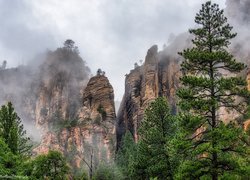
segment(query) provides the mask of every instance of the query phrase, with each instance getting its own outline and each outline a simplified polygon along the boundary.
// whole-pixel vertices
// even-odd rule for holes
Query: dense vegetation
[[[245,112],[247,106],[246,102],[249,96],[246,86],[246,80],[236,75],[246,68],[243,63],[237,62],[231,54],[227,50],[229,44],[229,40],[235,37],[236,33],[231,33],[232,27],[227,23],[227,19],[223,16],[223,11],[219,9],[218,5],[207,2],[196,16],[195,21],[199,26],[197,29],[191,29],[190,33],[194,35],[193,43],[195,47],[187,49],[180,53],[185,59],[182,64],[182,71],[185,72],[181,80],[184,87],[179,90],[178,95],[180,99],[180,107],[183,113],[181,120],[183,139],[181,145],[187,155],[180,167],[181,171],[180,178],[189,177],[194,179],[201,178],[217,179],[229,177],[235,179],[239,178],[244,174],[249,173],[244,166],[247,155],[246,148],[246,135],[241,126],[235,119],[229,119],[227,123],[220,115],[223,108],[241,113]],[[230,73],[230,76],[225,75]]]
[[[196,15],[195,21],[198,25],[196,29],[191,29],[190,32],[193,36],[193,47],[180,53],[184,60],[181,65],[183,74],[180,80],[183,86],[179,89],[177,94],[179,98],[179,116],[173,117],[169,112],[167,101],[162,98],[157,99],[149,106],[145,112],[145,116],[140,129],[140,139],[137,144],[133,143],[133,139],[128,133],[124,137],[122,146],[118,154],[117,162],[128,179],[148,179],[152,178],[163,179],[246,179],[250,176],[249,141],[249,137],[243,129],[242,121],[233,118],[226,121],[220,115],[223,109],[236,112],[242,114],[246,113],[249,97],[249,93],[246,88],[246,81],[236,74],[245,69],[245,64],[236,61],[232,55],[227,50],[231,39],[235,37],[236,33],[231,33],[232,27],[227,23],[227,19],[217,5],[208,1]]]
[[[31,154],[32,144],[30,140],[26,135],[26,131],[23,130],[23,126],[20,119],[16,113],[10,101],[7,105],[3,105],[0,110],[0,179],[10,178],[15,179],[21,178],[24,179],[42,179],[46,178],[53,179],[64,179],[69,172],[69,168],[66,163],[66,161],[62,154],[56,151],[51,151],[46,155],[38,155],[35,159],[31,158]]]
[[[89,175],[83,170],[73,177],[65,157],[57,151],[50,151],[45,155],[40,155],[34,158],[31,157],[32,144],[23,128],[22,124],[11,103],[3,106],[0,111],[0,179],[4,176],[26,179],[67,179],[71,178],[78,179],[164,179],[246,179],[250,177],[250,165],[249,130],[244,132],[242,120],[250,115],[248,107],[249,93],[246,88],[245,80],[236,75],[245,69],[245,65],[236,61],[232,55],[227,51],[230,41],[236,34],[231,32],[232,28],[217,5],[207,1],[194,19],[198,28],[189,30],[193,37],[193,47],[180,53],[184,59],[181,65],[183,74],[181,79],[182,85],[177,94],[179,98],[179,112],[176,116],[171,114],[167,99],[162,97],[158,98],[149,105],[145,111],[144,118],[140,125],[139,140],[135,142],[132,134],[127,131],[122,140],[121,146],[116,155],[115,163],[101,164],[95,169],[92,168],[92,158],[90,163],[85,161],[89,168]],[[58,131],[63,128],[69,128],[78,125],[76,120],[61,121],[60,112],[54,114],[55,121],[50,126],[51,130]],[[233,118],[226,121],[219,114],[224,109],[246,115],[237,119]],[[73,41],[67,40],[64,48],[77,50]],[[98,111],[104,120],[107,116],[104,109],[100,104]],[[46,109],[40,112],[46,115]]]

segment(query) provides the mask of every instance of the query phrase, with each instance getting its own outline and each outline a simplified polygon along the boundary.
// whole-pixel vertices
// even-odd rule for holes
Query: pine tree
[[[25,155],[25,154],[29,153],[30,149],[31,149],[30,138],[26,136],[26,131],[25,131],[22,123],[16,112],[15,112],[11,102],[7,102],[9,103],[7,105],[3,105],[0,110],[0,137],[2,137],[12,152],[12,153],[17,154],[21,154]]]
[[[13,154],[10,149],[1,137],[0,138],[0,176],[11,175],[13,175],[17,173],[17,172],[20,167],[20,160],[18,156]]]
[[[244,159],[247,155],[246,153],[247,149],[245,141],[245,134],[240,124],[233,119],[229,122],[225,123],[221,118],[220,113],[221,108],[225,108],[230,111],[234,110],[243,113],[246,108],[246,100],[249,96],[246,87],[246,83],[244,79],[236,75],[246,67],[243,63],[237,62],[231,54],[227,50],[231,39],[235,37],[237,33],[231,33],[232,27],[227,23],[227,19],[219,8],[219,6],[208,1],[204,4],[195,18],[198,28],[189,30],[194,37],[193,41],[193,48],[185,50],[179,54],[185,59],[181,65],[183,74],[181,81],[184,87],[177,92],[180,99],[180,106],[184,113],[181,120],[182,129],[185,130],[182,134],[186,141],[181,143],[181,147],[184,149],[187,156],[180,169],[181,178],[197,179],[203,177],[216,180],[220,177],[228,177],[229,175],[234,178],[238,177],[243,173],[247,173],[243,170],[247,165]]]
[[[140,139],[138,145],[137,155],[134,166],[135,172],[140,179],[148,179],[152,177],[159,179],[173,179],[175,166],[173,162],[174,158],[171,151],[171,142],[175,134],[175,125],[173,116],[171,115],[167,100],[161,96],[149,105],[145,112],[145,116],[143,120],[139,131]]]
[[[136,149],[137,147],[132,135],[128,130],[123,137],[121,142],[121,146],[117,153],[116,160],[116,162],[118,166],[126,177],[132,178],[133,170],[133,165],[134,159],[136,155]]]

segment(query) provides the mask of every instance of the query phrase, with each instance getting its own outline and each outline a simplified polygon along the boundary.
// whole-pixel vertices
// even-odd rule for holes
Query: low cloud
[[[149,0],[124,0],[120,1],[112,0],[94,0],[90,1],[74,0],[68,1],[52,0],[40,1],[36,0],[32,1],[28,0],[11,0],[13,1],[0,0],[0,19],[1,23],[0,34],[0,61],[6,59],[8,62],[8,67],[24,64],[38,53],[45,51],[47,48],[53,50],[62,45],[65,39],[69,38],[74,40],[79,48],[81,55],[91,69],[94,75],[97,69],[101,68],[105,71],[111,82],[115,90],[115,99],[121,99],[124,91],[124,77],[139,59],[144,59],[148,48],[157,43],[160,47],[167,43],[171,33],[177,35],[185,31],[194,26],[194,17],[196,12],[200,9],[201,5],[205,0],[200,1],[196,0],[185,1],[181,0],[170,1],[156,0],[155,1]],[[225,7],[225,0],[217,0],[213,2],[219,3],[221,7]],[[33,63],[37,60],[33,58]]]

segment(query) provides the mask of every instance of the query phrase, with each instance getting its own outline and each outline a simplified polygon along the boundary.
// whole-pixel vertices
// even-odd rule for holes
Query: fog
[[[121,100],[124,90],[124,84],[125,74],[128,73],[135,63],[144,58],[148,48],[154,44],[158,44],[160,50],[164,44],[168,44],[168,39],[171,34],[176,36],[180,33],[185,32],[194,25],[194,16],[205,0],[187,0],[189,1],[177,0],[173,1],[169,0],[144,0],[140,1],[130,0],[125,1],[107,0],[98,0],[88,1],[74,0],[70,1],[50,0],[41,1],[17,0],[8,1],[4,0],[0,0],[0,19],[1,23],[0,36],[0,61],[7,60],[7,67],[14,67],[18,65],[27,64],[31,59],[33,64],[37,64],[37,54],[42,53],[47,49],[54,50],[62,44],[67,39],[73,39],[78,47],[82,57],[87,63],[93,73],[99,68],[103,69],[114,87],[116,100]],[[217,0],[213,2],[219,3],[221,7],[225,7],[225,0]]]
[[[7,101],[11,101],[13,104],[18,115],[22,120],[28,135],[32,137],[36,141],[40,141],[40,133],[35,126],[40,126],[40,129],[43,129],[44,123],[46,121],[51,121],[47,118],[52,116],[58,109],[63,114],[62,118],[74,119],[81,106],[82,95],[81,93],[90,78],[90,69],[85,65],[85,61],[79,56],[77,48],[73,46],[72,48],[61,47],[53,51],[49,51],[43,54],[40,54],[37,60],[37,64],[29,63],[27,65],[19,66],[15,68],[4,68],[4,65],[0,70],[0,87],[1,91],[0,96],[0,104],[2,105],[7,103]],[[65,109],[61,109],[63,105],[67,105]],[[47,115],[43,115],[42,111],[46,111]],[[57,97],[59,93],[61,97]]]
[[[109,1],[105,0],[83,1],[78,0],[66,1],[53,0],[43,1],[14,0],[10,1],[0,0],[0,19],[2,26],[0,30],[0,65],[5,59],[7,62],[7,68],[4,75],[0,74],[0,103],[4,104],[6,100],[12,100],[17,109],[22,109],[24,103],[30,103],[23,100],[24,94],[31,96],[35,89],[43,80],[39,79],[38,73],[50,76],[54,73],[48,73],[39,65],[43,64],[47,57],[47,52],[56,50],[68,38],[73,39],[78,47],[86,72],[83,76],[89,77],[90,71],[94,74],[98,68],[104,69],[115,91],[115,100],[120,101],[124,92],[124,84],[125,74],[131,70],[136,61],[139,65],[139,60],[144,58],[149,47],[154,44],[158,44],[159,48],[166,44],[166,52],[178,57],[177,52],[188,46],[191,39],[187,33],[188,29],[195,27],[194,20],[195,15],[198,11],[205,0],[200,1],[196,0],[184,1],[179,0],[173,1],[165,1],[161,0],[151,1],[148,0],[138,1],[131,0],[118,2],[114,0]],[[216,0],[225,11],[230,23],[234,26],[233,31],[239,34],[232,42],[230,49],[236,56],[248,64],[250,59],[249,50],[250,36],[249,32],[250,24],[250,1],[246,0]],[[21,116],[29,122],[34,117],[27,117],[21,112]],[[37,132],[35,132],[33,137],[37,138]],[[74,87],[77,82],[70,86]],[[13,72],[15,74],[12,79]]]
[[[250,27],[250,1],[248,0],[227,0],[226,4],[227,6],[225,10],[227,17],[228,15],[229,23],[234,27],[233,31],[238,33],[237,34],[236,38],[232,40],[232,44],[231,48],[233,53],[237,56],[238,59],[244,62],[248,65],[249,65],[250,61],[250,53],[249,49],[250,45],[250,35],[249,31]]]

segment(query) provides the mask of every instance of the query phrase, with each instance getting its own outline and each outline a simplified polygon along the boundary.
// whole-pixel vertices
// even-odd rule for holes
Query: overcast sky
[[[162,49],[163,44],[167,44],[170,34],[178,35],[179,33],[184,32],[194,26],[194,17],[205,0],[42,0],[0,0],[0,62],[4,60],[8,60],[8,67],[24,64],[38,53],[48,49],[53,50],[61,46],[66,39],[70,39],[74,40],[80,51],[82,57],[90,68],[94,75],[98,67],[104,70],[115,90],[115,100],[121,100],[124,90],[124,82],[125,74],[130,72],[128,71],[133,68],[134,63],[145,57],[148,48],[157,43],[159,49]],[[214,0],[213,2],[219,3],[221,8],[225,8],[225,0]]]

